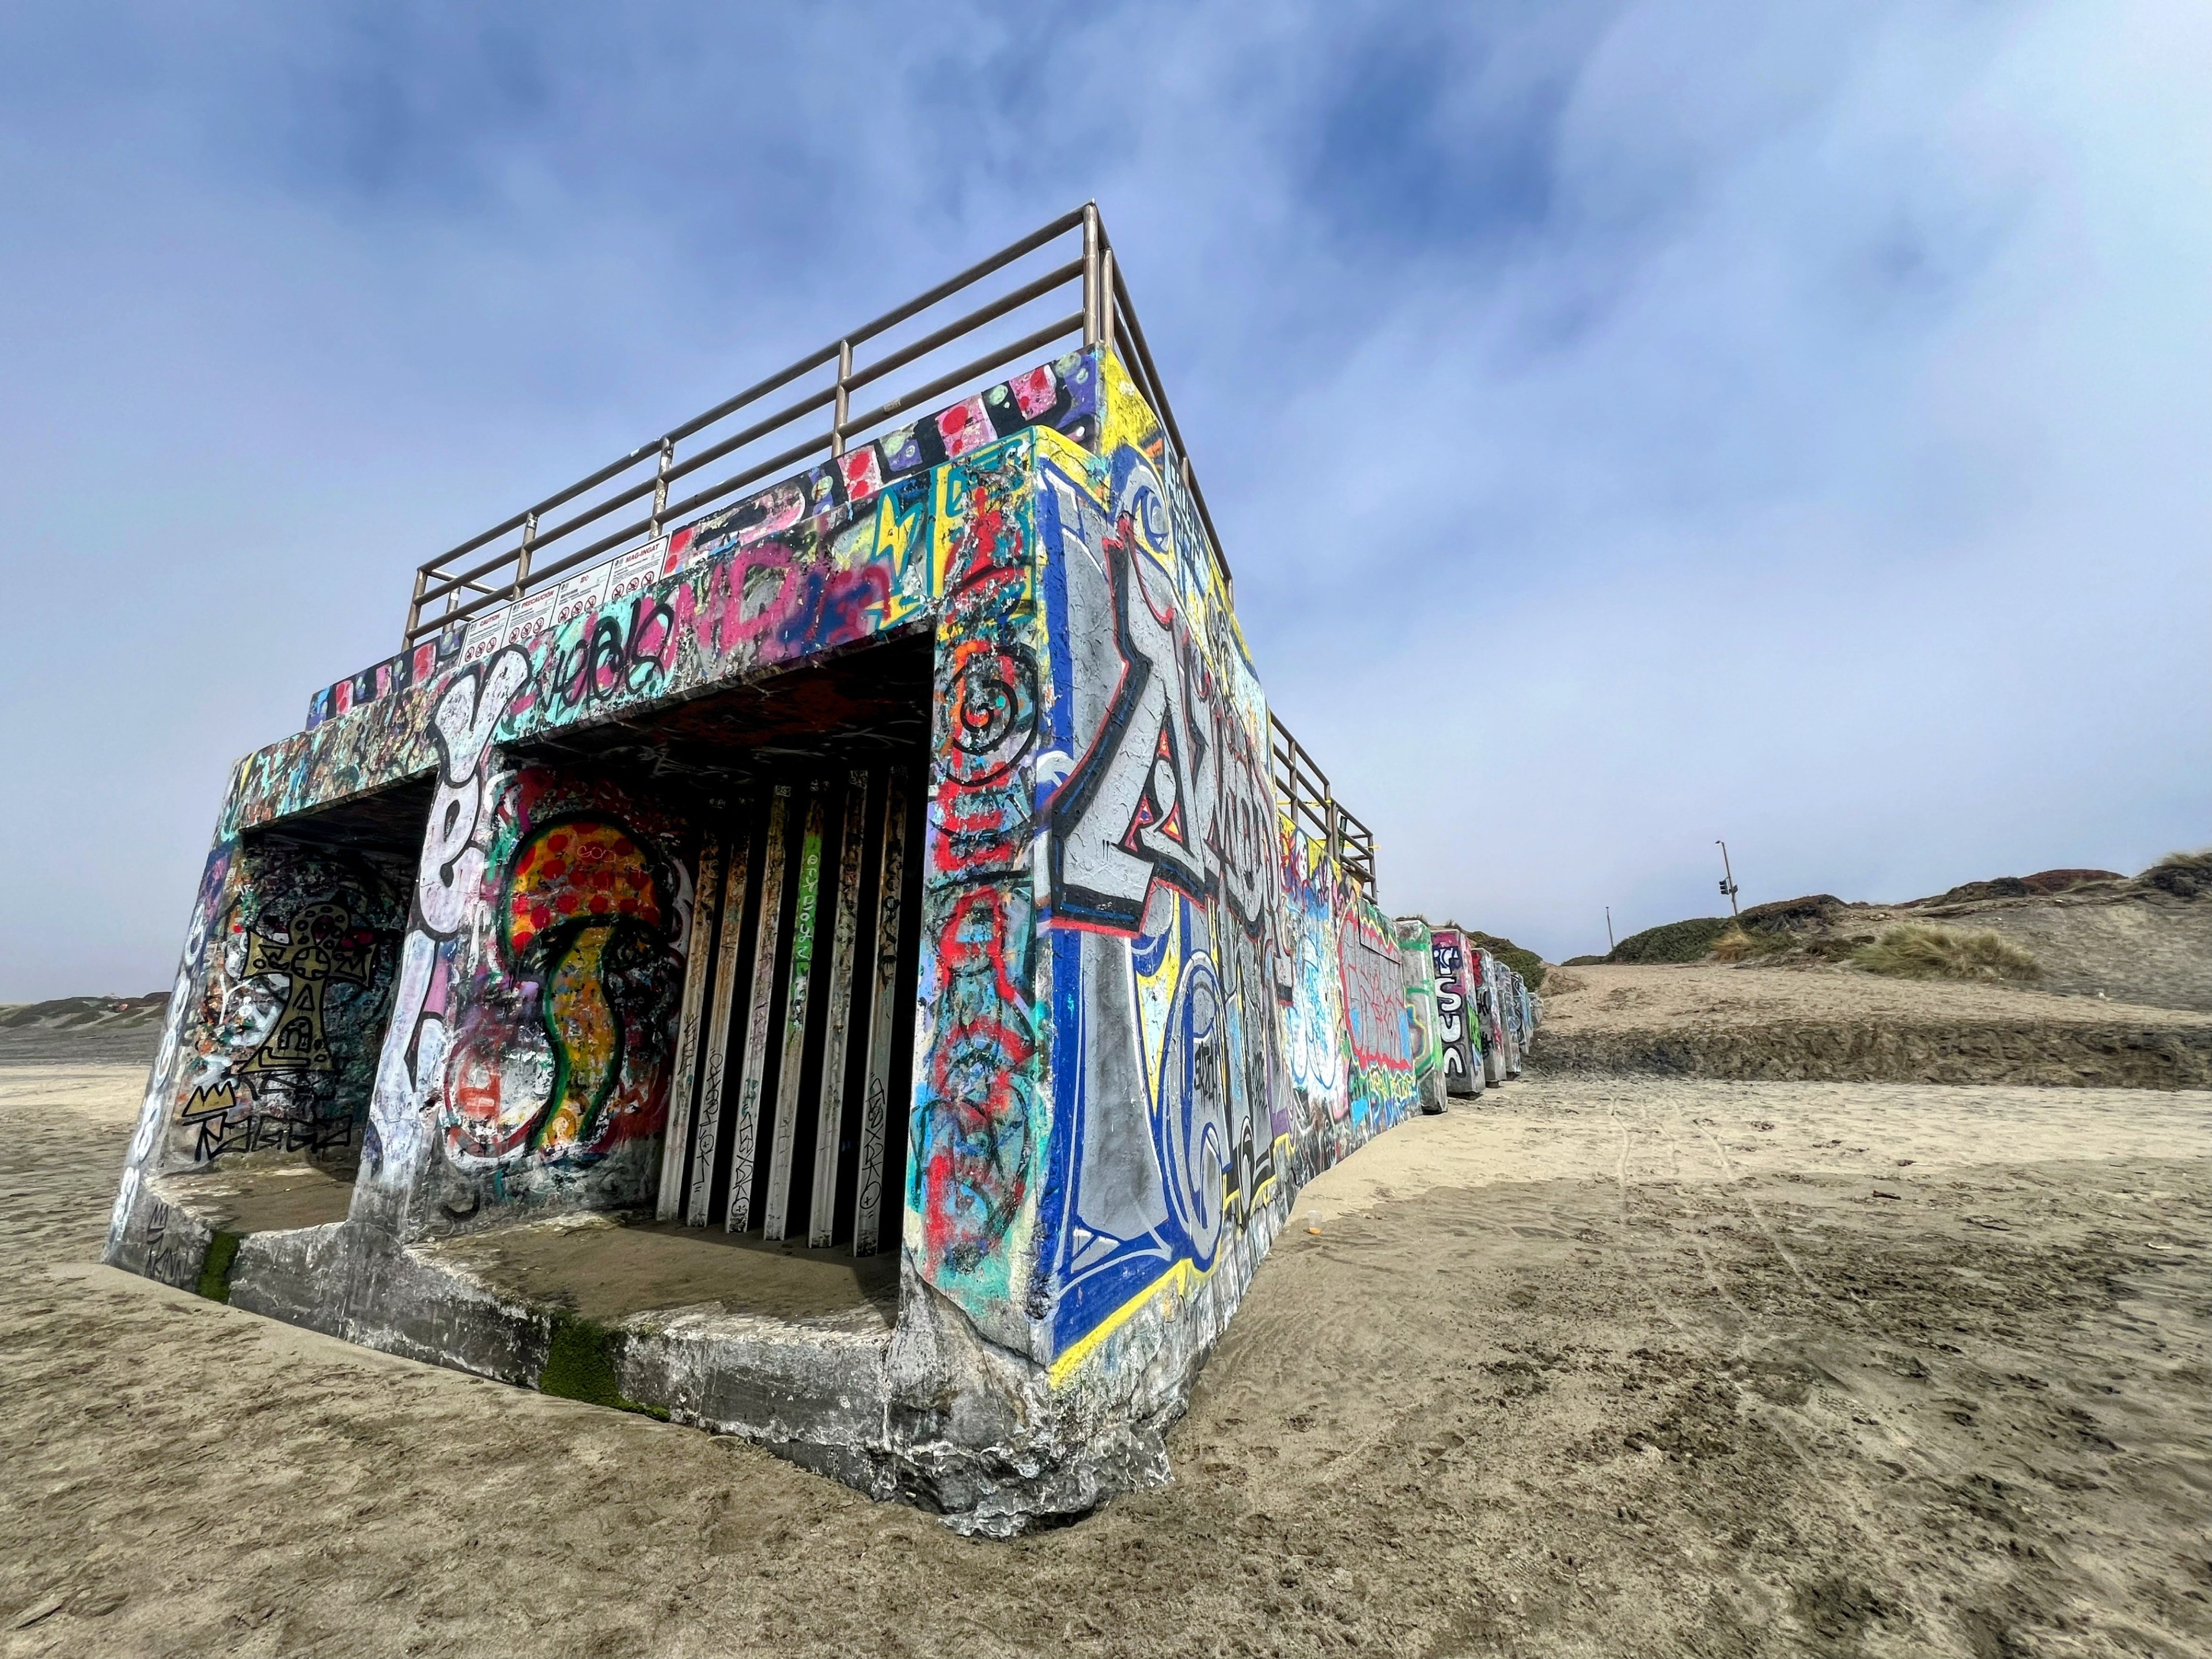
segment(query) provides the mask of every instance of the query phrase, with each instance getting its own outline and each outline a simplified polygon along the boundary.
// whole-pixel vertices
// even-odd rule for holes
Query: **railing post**
[[[673,460],[674,441],[673,438],[663,438],[659,451],[653,507],[648,532],[648,541],[655,539],[660,535],[662,517],[666,503],[668,487],[668,474]]]
[[[852,348],[849,340],[840,340],[838,349],[837,379],[833,405],[833,422],[830,437],[830,453],[833,459],[843,455],[845,441],[842,429],[849,415],[849,394],[847,382],[852,372]]]
[[[1084,343],[1086,348],[1097,345],[1100,336],[1100,234],[1099,216],[1095,203],[1085,204],[1083,220]]]
[[[420,621],[422,591],[427,585],[428,573],[422,567],[418,567],[403,637],[403,650],[411,649]]]
[[[1103,250],[1100,262],[1100,285],[1098,342],[1102,349],[1109,352],[1115,349],[1115,326],[1116,310],[1114,252],[1109,246]]]
[[[529,577],[534,542],[538,526],[538,515],[533,510],[526,517],[518,556],[515,578],[513,588],[513,598],[519,602],[523,598]]]

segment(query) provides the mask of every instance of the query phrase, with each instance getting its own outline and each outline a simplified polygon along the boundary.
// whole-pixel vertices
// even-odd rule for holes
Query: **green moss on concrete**
[[[538,1384],[542,1392],[620,1410],[639,1413],[666,1421],[670,1416],[665,1409],[637,1402],[623,1395],[618,1386],[617,1357],[622,1334],[590,1320],[566,1313],[553,1315],[551,1338]]]
[[[230,1277],[243,1235],[218,1230],[215,1231],[195,1289],[199,1296],[225,1304],[230,1301]]]

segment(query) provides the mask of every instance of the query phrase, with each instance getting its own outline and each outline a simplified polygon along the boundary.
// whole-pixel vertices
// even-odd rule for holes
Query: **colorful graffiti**
[[[1419,1095],[1429,1029],[1407,1003],[1405,963],[1387,921],[1318,842],[1280,817],[1267,773],[1268,715],[1222,578],[1164,442],[1153,427],[1092,457],[1039,434],[1035,491],[1048,691],[1036,782],[1045,937],[1051,954],[1055,1151],[1042,1224],[1057,1244],[1038,1267],[1052,1354],[1079,1353],[1165,1285],[1201,1283],[1294,1186],[1402,1115]]]
[[[634,935],[658,936],[664,921],[660,895],[646,857],[629,835],[617,823],[587,818],[552,823],[536,832],[513,862],[504,915],[510,960],[537,969],[543,978],[542,1018],[555,1063],[547,1103],[532,1121],[527,1140],[532,1151],[569,1146],[588,1138],[619,1079],[626,1036],[624,1010],[610,990],[622,982],[611,963]]]
[[[641,1153],[664,1122],[692,904],[683,830],[649,799],[501,757],[568,727],[623,719],[921,623],[935,629],[935,700],[925,832],[903,1239],[920,1274],[1008,1343],[1055,1355],[1092,1338],[1162,1285],[1204,1280],[1231,1244],[1265,1238],[1294,1186],[1441,1092],[1448,1019],[1423,948],[1402,937],[1322,842],[1281,817],[1270,777],[1268,708],[1176,456],[1111,357],[1088,353],[1041,368],[816,472],[777,485],[514,606],[448,631],[318,697],[310,730],[241,763],[224,826],[235,832],[427,772],[434,790],[407,924],[388,972],[392,1007],[362,1143],[369,1184],[402,1193],[411,1228],[554,1195],[609,1206],[653,1196]],[[298,997],[350,994],[341,964]]]
[[[284,1150],[349,1159],[364,1120],[404,914],[404,863],[374,854],[324,849],[258,837],[227,860],[214,939],[197,993],[199,1005],[189,1054],[181,1058],[171,1115],[179,1134],[173,1151],[180,1161],[204,1164],[231,1153]]]
[[[475,1218],[489,1204],[537,1202],[590,1184],[594,1200],[617,1201],[652,1185],[641,1169],[648,1145],[656,1180],[692,890],[682,852],[686,826],[607,780],[545,765],[488,771],[486,855],[476,907],[493,925],[471,929],[454,944],[448,999],[453,1034],[437,1111],[445,1172],[441,1200]],[[618,1170],[601,1167],[620,1152]]]
[[[1425,920],[1417,916],[1397,918],[1392,927],[1401,960],[1401,983],[1410,1017],[1417,1097],[1424,1113],[1437,1114],[1448,1109],[1444,1076],[1444,1052],[1440,1022],[1438,987],[1434,970],[1432,934]]]
[[[530,659],[520,651],[503,650],[488,660],[458,672],[431,707],[428,733],[438,756],[436,779],[394,994],[392,1015],[380,1055],[362,1152],[362,1177],[386,1194],[403,1194],[419,1175],[428,1116],[442,1099],[448,1032],[448,994],[455,944],[482,893],[490,840],[484,764],[495,728],[530,677]]]
[[[1032,1452],[1047,1473],[1112,1440],[1122,1459],[1173,1412],[1304,1182],[1388,1127],[1472,1085],[1486,1053],[1511,1066],[1539,1012],[1519,983],[1455,930],[1386,917],[1335,842],[1276,795],[1273,720],[1182,461],[1111,354],[1091,351],[1033,371],[418,646],[318,696],[307,730],[240,762],[210,855],[110,1239],[111,1259],[190,1271],[144,1181],[252,1146],[359,1155],[361,1173],[342,1243],[358,1266],[428,1236],[567,1210],[653,1212],[781,1237],[811,1152],[810,1245],[847,1229],[858,1255],[898,1235],[902,1317],[944,1305],[1029,1372],[988,1362],[1032,1439],[988,1448],[993,1479]],[[934,633],[927,779],[917,802],[914,754],[887,753],[854,774],[842,743],[897,739],[897,721],[810,738],[770,724],[744,761],[715,763],[698,722],[641,765],[669,709],[784,669],[924,629]],[[317,836],[393,824],[428,787],[419,856],[387,861],[283,842],[284,821],[386,789],[386,799],[321,818]],[[419,1330],[428,1251],[402,1273],[356,1273],[346,1281],[349,1329]],[[950,1376],[922,1413],[931,1436],[962,1415]],[[832,824],[821,777],[843,770],[845,795]],[[691,1127],[663,1152],[675,1092]]]
[[[1463,931],[1453,926],[1431,929],[1431,943],[1445,1085],[1448,1094],[1460,1098],[1480,1094],[1484,1086],[1479,1018],[1471,994],[1468,947]]]
[[[769,638],[793,656],[817,647],[823,636],[865,633],[865,614],[890,599],[883,565],[854,561],[848,548],[833,563],[823,527],[867,523],[877,499],[894,490],[908,512],[927,495],[931,471],[1018,432],[1042,424],[1086,444],[1097,432],[1099,360],[1083,351],[1034,368],[842,454],[519,605],[477,615],[319,692],[309,700],[307,732],[412,688],[430,686],[442,672],[484,659],[506,645],[532,648],[550,632],[543,697],[550,710],[572,714],[599,699],[648,695],[657,678],[677,672],[672,605],[705,617],[702,643],[715,662]],[[642,591],[732,548],[754,550],[674,596]]]
[[[1473,992],[1473,1007],[1480,1029],[1481,1046],[1486,1078],[1489,1084],[1501,1083],[1520,1072],[1517,1046],[1512,1042],[1505,1017],[1504,987],[1508,970],[1490,951],[1475,946],[1466,952]]]
[[[1031,896],[1027,866],[1032,820],[1029,774],[1038,709],[1036,662],[1028,642],[1035,621],[1026,446],[988,448],[939,474],[932,562],[942,596],[936,650],[937,708],[923,857],[921,987],[907,1200],[906,1246],[925,1275],[990,1328],[1005,1327],[1005,1309],[1023,1300],[1017,1281],[1043,1125],[1036,1066],[1040,1044],[1033,971]]]

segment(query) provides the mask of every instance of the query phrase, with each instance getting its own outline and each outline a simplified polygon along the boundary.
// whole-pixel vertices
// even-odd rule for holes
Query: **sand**
[[[2212,1095],[2141,1091],[1535,1077],[1389,1135],[1309,1188],[1170,1441],[1176,1484],[1121,1499],[1077,1525],[1006,1544],[964,1540],[925,1514],[870,1502],[742,1444],[375,1355],[93,1266],[143,1073],[129,1065],[23,1064],[0,1071],[0,1654],[955,1654],[1876,1655],[2203,1654],[2212,1644],[2206,1531],[2212,1445]]]
[[[1793,964],[1596,965],[1552,969],[1543,988],[1545,1021],[1531,1051],[1539,1064],[1557,1070],[1638,1071],[1740,1079],[1905,1081],[2198,1089],[2212,1083],[2212,1013],[1993,984],[1899,980],[1799,959]]]

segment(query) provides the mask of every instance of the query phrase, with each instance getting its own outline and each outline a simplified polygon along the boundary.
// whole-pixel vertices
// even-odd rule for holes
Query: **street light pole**
[[[1719,890],[1730,900],[1732,918],[1740,916],[1736,897],[1738,887],[1733,879],[1725,841],[1717,840],[1716,844],[1721,848],[1723,856],[1724,876],[1719,884]]]

